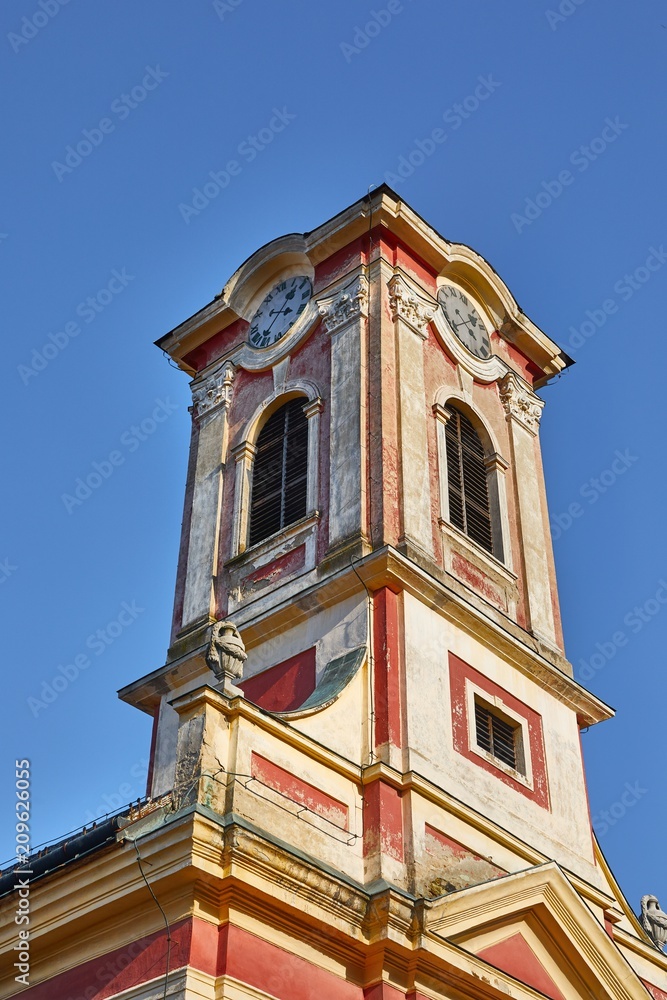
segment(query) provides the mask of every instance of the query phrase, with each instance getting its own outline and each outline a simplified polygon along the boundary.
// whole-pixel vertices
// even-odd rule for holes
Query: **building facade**
[[[564,651],[539,440],[543,402],[534,392],[571,362],[529,319],[491,266],[469,247],[445,240],[385,185],[309,234],[280,237],[250,256],[211,303],[157,343],[192,380],[192,436],[171,640],[165,664],[119,692],[122,699],[154,718],[147,800],[35,860],[31,889],[30,1000],[176,997],[299,1000],[440,1000],[444,998],[667,998],[667,964],[650,920],[643,927],[616,885],[592,833],[579,732],[610,717],[611,710],[576,682]],[[14,948],[16,892],[5,872],[3,953]],[[1,981],[0,998],[18,994],[13,969]]]

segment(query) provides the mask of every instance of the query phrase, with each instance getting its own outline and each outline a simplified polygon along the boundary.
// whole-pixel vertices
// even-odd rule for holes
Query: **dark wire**
[[[369,754],[370,758],[369,767],[372,763],[376,756],[374,750],[374,729],[375,719],[373,686],[375,677],[373,642],[373,637],[372,633],[373,629],[373,613],[372,596],[365,582],[359,573],[351,556],[350,563],[352,569],[366,591],[368,604],[368,639],[370,678],[369,690],[370,708],[371,728]],[[362,785],[362,799],[363,797],[363,783]]]
[[[167,996],[169,973],[170,967],[171,939],[170,926],[165,912],[157,898],[145,874],[138,849],[136,840],[131,840],[135,848],[139,869],[146,885],[152,897],[160,911],[164,920],[167,933],[167,951],[166,958],[165,979],[163,997],[166,1000]]]
[[[357,570],[352,557],[350,563],[355,574],[366,591],[368,604],[368,639],[370,678],[369,691],[371,727],[369,751],[369,765],[375,760],[374,743],[375,736],[374,732],[375,718],[373,689],[375,677],[373,639],[372,631],[373,619],[373,613],[372,596],[365,582]],[[370,328],[371,306],[371,288],[370,273],[372,246],[372,224],[373,208],[371,192],[376,185],[372,184],[368,187],[369,218],[367,259],[368,281],[368,311]],[[369,532],[372,541],[373,530],[372,513],[372,499],[373,485],[371,480],[368,497]],[[370,377],[368,379],[368,400],[367,411],[370,418],[371,390]],[[371,450],[370,427],[370,422],[368,418],[368,441],[369,455]],[[368,349],[370,352],[370,335],[368,339]],[[362,783],[362,800],[364,796]]]
[[[163,349],[162,353],[171,367],[180,372],[182,369],[177,365],[173,361],[169,354]]]

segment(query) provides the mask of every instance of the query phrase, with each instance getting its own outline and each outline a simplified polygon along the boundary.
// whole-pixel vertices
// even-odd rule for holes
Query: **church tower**
[[[471,248],[445,240],[385,185],[312,232],[280,237],[252,254],[208,305],[157,343],[192,380],[192,434],[171,638],[165,664],[119,692],[122,699],[155,719],[147,801],[101,824],[88,849],[41,873],[31,889],[35,928],[30,1000],[176,997],[299,1000],[443,1000],[447,998],[602,998],[667,1000],[667,958],[627,905],[592,834],[579,731],[611,716],[611,710],[574,680],[563,642],[539,439],[543,401],[535,392],[572,362],[529,318],[491,266]],[[0,997],[14,995],[6,979]]]

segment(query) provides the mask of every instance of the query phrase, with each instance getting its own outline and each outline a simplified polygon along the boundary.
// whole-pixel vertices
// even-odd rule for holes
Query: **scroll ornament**
[[[214,372],[199,386],[193,389],[193,409],[194,415],[197,421],[221,404],[230,405],[232,398],[235,369],[231,362],[227,362],[224,367]]]
[[[332,334],[360,315],[366,315],[368,303],[368,281],[364,275],[360,275],[332,298],[320,300],[318,304],[319,310],[326,332]]]

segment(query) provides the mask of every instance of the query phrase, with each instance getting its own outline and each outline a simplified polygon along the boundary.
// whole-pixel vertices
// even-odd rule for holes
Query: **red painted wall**
[[[364,856],[368,857],[379,852],[403,863],[404,857],[404,834],[402,797],[400,791],[379,778],[364,788],[364,808],[363,812],[364,822]]]
[[[253,751],[251,758],[251,772],[260,782],[313,811],[338,827],[347,830],[349,826],[349,811],[346,805],[313,785],[299,778]]]
[[[401,685],[399,647],[400,640],[399,623],[399,597],[395,592],[385,587],[373,594],[373,632],[375,741],[376,747],[389,743],[397,748],[402,745],[401,732]]]
[[[362,988],[238,927],[227,924],[220,927],[198,918],[192,918],[171,927],[170,971],[188,966],[214,977],[228,974],[253,987],[283,1000],[321,1000],[324,996],[334,1000],[364,1000]],[[167,948],[166,931],[161,931],[55,977],[46,982],[20,990],[20,995],[30,1000],[102,1000],[152,980],[160,980],[165,975]]]
[[[565,1000],[564,996],[549,975],[521,934],[517,934],[478,953],[478,957],[545,995],[553,1000]]]
[[[246,698],[268,711],[282,712],[293,710],[301,706],[315,689],[316,683],[316,649],[313,647],[239,683]]]

